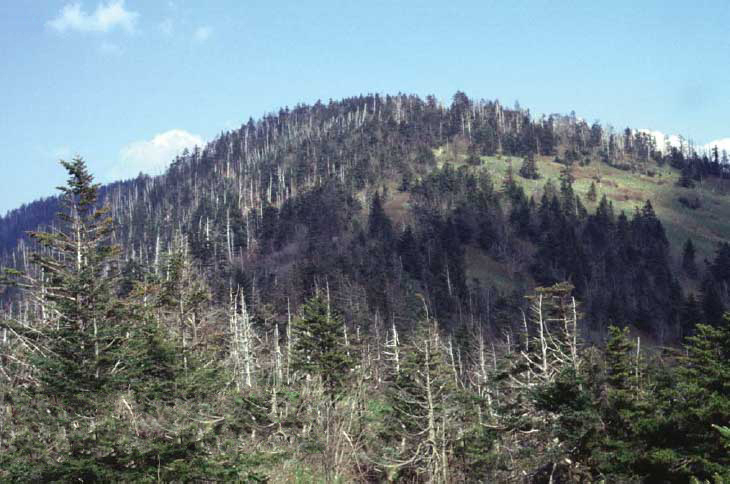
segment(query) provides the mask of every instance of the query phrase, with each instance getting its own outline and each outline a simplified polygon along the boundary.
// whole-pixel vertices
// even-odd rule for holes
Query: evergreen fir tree
[[[575,195],[573,187],[573,183],[575,179],[570,166],[565,166],[560,173],[560,193],[561,195],[560,200],[564,215],[573,218],[577,216],[577,210],[575,200]]]
[[[693,293],[690,293],[683,306],[680,318],[680,327],[683,339],[694,334],[694,327],[702,321],[704,320],[703,311],[699,302]]]
[[[328,302],[320,296],[316,295],[304,304],[301,311],[301,316],[293,322],[292,330],[293,348],[292,369],[321,379],[327,391],[333,399],[345,383],[346,378],[353,363],[345,344],[344,323],[337,313],[333,311]]]
[[[596,215],[599,220],[605,225],[613,224],[615,221],[615,216],[612,204],[608,200],[605,194],[602,196],[598,206],[596,210]]]
[[[387,396],[392,409],[387,416],[389,426],[394,430],[396,442],[396,453],[390,457],[392,467],[396,470],[398,479],[409,481],[421,475],[431,482],[448,482],[448,461],[452,446],[450,442],[457,430],[453,415],[458,404],[459,394],[452,370],[436,325],[425,320],[412,335],[412,343],[402,348],[403,360],[398,369],[391,369],[391,383]]]
[[[695,248],[692,241],[689,237],[684,245],[683,250],[682,263],[682,267],[685,272],[689,277],[693,278],[697,276],[698,271],[695,258],[696,254]]]
[[[397,248],[403,265],[403,269],[412,274],[416,277],[420,276],[421,264],[421,257],[413,231],[410,225],[404,230],[399,239]]]
[[[597,191],[596,187],[595,182],[592,181],[588,192],[586,196],[589,201],[594,202],[597,200]]]
[[[718,286],[716,282],[713,278],[708,276],[704,280],[701,287],[702,299],[702,306],[704,314],[704,321],[710,324],[720,324],[725,309],[721,295],[718,290]]]
[[[194,425],[182,424],[164,432],[176,438],[140,433],[137,412],[146,412],[151,419],[161,419],[172,402],[194,386],[178,380],[181,367],[164,328],[151,317],[153,306],[135,301],[148,299],[147,281],[128,281],[125,300],[117,296],[122,285],[117,275],[117,249],[110,241],[112,222],[107,209],[98,207],[98,189],[81,158],[62,163],[69,174],[68,186],[61,188],[65,212],[59,214],[60,229],[53,232],[35,232],[30,235],[42,246],[31,258],[41,274],[30,272],[20,277],[18,284],[41,302],[38,320],[32,325],[8,323],[24,341],[32,342],[34,350],[26,357],[36,383],[14,392],[14,397],[24,402],[22,416],[15,416],[16,436],[5,442],[0,458],[0,476],[13,480],[43,482],[70,481],[97,482],[150,480],[154,474],[156,479],[173,480],[235,476],[237,471],[228,474],[207,458],[204,447],[210,444],[210,433]],[[194,384],[197,394],[207,395],[211,387],[199,379]],[[176,409],[175,421],[188,420]],[[17,432],[20,428],[31,439],[25,440]]]
[[[719,283],[725,283],[730,285],[730,243],[725,242],[718,245],[715,257],[710,269],[715,280]]]
[[[694,181],[692,177],[692,172],[691,167],[688,163],[681,171],[681,175],[676,184],[680,187],[689,188],[694,188]]]
[[[730,315],[726,315],[721,325],[714,327],[700,324],[696,326],[696,335],[689,338],[689,343],[686,348],[687,352],[678,371],[678,386],[680,398],[675,405],[675,418],[682,440],[678,443],[682,446],[677,449],[677,464],[684,462],[683,468],[688,470],[687,474],[703,479],[710,479],[718,475],[721,483],[730,478],[730,456],[722,435],[711,427],[726,425],[730,420],[730,339]]]
[[[391,222],[384,210],[380,193],[376,192],[373,197],[370,209],[368,221],[368,229],[370,237],[378,239],[388,246],[393,242],[394,236]]]
[[[523,178],[535,180],[540,178],[534,154],[531,151],[525,158],[521,167],[520,168],[519,173]]]
[[[61,162],[69,174],[68,186],[60,188],[65,212],[59,214],[62,232],[34,232],[30,234],[46,250],[34,253],[30,260],[41,270],[41,280],[34,281],[34,290],[40,291],[47,302],[45,313],[56,315],[52,324],[49,320],[41,329],[48,352],[36,361],[44,391],[80,411],[84,408],[91,410],[95,405],[96,393],[108,389],[108,384],[120,376],[115,369],[121,361],[119,350],[123,340],[123,316],[114,295],[115,275],[114,259],[119,249],[109,243],[113,223],[108,214],[108,208],[97,208],[98,188],[81,157],[69,162]]]
[[[478,146],[473,143],[469,145],[467,152],[468,155],[466,161],[467,164],[473,166],[477,166],[481,165],[481,159],[479,156]]]
[[[636,459],[635,450],[633,444],[635,438],[634,429],[638,411],[637,404],[638,391],[636,378],[635,353],[635,347],[630,339],[628,326],[622,329],[610,325],[609,330],[609,336],[605,352],[607,374],[606,383],[607,404],[604,410],[607,429],[603,444],[603,450],[599,453],[604,469],[612,474],[619,475],[630,474]]]

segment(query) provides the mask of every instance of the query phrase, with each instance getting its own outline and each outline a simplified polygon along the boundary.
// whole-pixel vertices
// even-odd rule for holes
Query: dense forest
[[[587,124],[574,115],[533,118],[529,111],[455,94],[451,106],[413,96],[365,96],[278,111],[178,157],[165,174],[98,187],[81,159],[62,163],[70,178],[61,195],[27,205],[0,218],[0,251],[5,266],[0,367],[0,479],[28,481],[219,480],[375,482],[722,482],[730,477],[730,323],[730,245],[727,238],[676,242],[648,195],[628,214],[607,194],[608,176],[595,177],[581,197],[577,179],[588,165],[656,181],[661,170],[675,174],[679,209],[701,213],[704,189],[726,198],[729,172],[725,153],[698,154],[691,145],[660,146],[646,133]],[[549,166],[560,167],[556,178],[545,176]]]

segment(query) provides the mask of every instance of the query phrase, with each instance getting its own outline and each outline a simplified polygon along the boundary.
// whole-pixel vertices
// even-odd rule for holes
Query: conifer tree
[[[718,283],[724,283],[730,286],[730,243],[725,242],[720,244],[717,249],[715,258],[710,268],[713,276]]]
[[[469,146],[467,150],[467,155],[466,163],[472,166],[477,166],[481,165],[481,158],[479,157],[478,146],[472,143]]]
[[[521,167],[520,168],[519,173],[523,178],[535,180],[540,178],[536,163],[534,153],[529,153],[525,158]]]
[[[702,307],[704,312],[705,322],[711,324],[720,324],[725,309],[719,289],[718,285],[712,277],[708,276],[703,281],[701,288],[702,298]]]
[[[368,221],[368,229],[370,237],[372,237],[382,241],[387,247],[393,242],[394,236],[391,222],[384,210],[381,195],[376,191],[372,201]]]
[[[612,204],[608,200],[605,194],[602,196],[598,206],[596,210],[596,217],[605,225],[613,224],[615,221],[615,216]]]
[[[334,398],[344,384],[352,363],[345,344],[344,323],[340,317],[320,295],[316,295],[304,303],[301,312],[301,316],[293,322],[292,328],[293,348],[292,369],[321,379],[327,392]]]
[[[45,303],[44,313],[54,320],[40,328],[43,344],[48,350],[43,357],[35,360],[44,391],[74,407],[92,409],[95,393],[105,389],[112,380],[119,377],[119,366],[124,364],[118,351],[122,341],[120,323],[124,320],[114,296],[115,273],[114,260],[119,250],[108,242],[113,228],[108,208],[98,208],[97,203],[99,185],[94,183],[82,158],[76,158],[71,162],[61,161],[69,176],[67,186],[61,188],[64,212],[58,214],[61,230],[50,232],[34,232],[29,235],[39,243],[42,250],[33,254],[30,261],[41,271],[40,279],[31,279],[29,289],[43,292]]]
[[[716,478],[716,482],[724,482],[730,478],[730,455],[726,447],[727,442],[721,433],[714,430],[711,426],[723,426],[730,422],[730,343],[730,315],[726,315],[721,325],[716,327],[700,324],[696,326],[696,334],[689,338],[686,355],[682,360],[677,372],[678,397],[673,405],[674,413],[673,418],[679,440],[675,443],[673,464],[680,470],[677,477],[686,478],[690,475],[702,479]]]
[[[693,334],[695,325],[703,321],[703,313],[702,308],[694,293],[690,293],[683,305],[681,316],[680,327],[682,333],[682,337],[684,338]]]
[[[205,314],[210,302],[210,295],[204,279],[197,277],[197,272],[202,269],[194,264],[187,247],[187,241],[183,236],[175,240],[175,246],[161,257],[163,276],[154,291],[154,301],[158,319],[167,323],[167,328],[178,344],[178,355],[182,368],[186,370],[190,367],[189,360],[194,357],[194,351],[202,341],[202,327],[206,319]]]
[[[561,197],[560,201],[565,215],[572,218],[577,215],[576,198],[573,186],[575,179],[570,166],[566,166],[561,169],[560,176],[560,191]]]
[[[609,338],[606,347],[607,373],[607,381],[610,391],[609,399],[613,400],[617,404],[613,407],[620,410],[625,404],[633,399],[631,395],[635,393],[635,388],[633,384],[634,378],[633,366],[631,362],[631,356],[634,350],[634,346],[629,337],[629,328],[625,326],[622,330],[614,326],[609,326]]]
[[[117,298],[118,283],[116,261],[118,249],[109,241],[113,227],[108,208],[98,206],[98,188],[81,157],[69,162],[61,161],[69,176],[67,186],[61,187],[63,212],[58,214],[59,226],[55,231],[30,233],[40,247],[30,258],[33,266],[15,280],[29,297],[40,301],[40,310],[35,323],[16,326],[15,333],[33,346],[27,358],[38,386],[28,390],[35,398],[26,406],[27,418],[34,422],[35,440],[25,445],[18,438],[0,464],[11,466],[9,475],[21,480],[57,481],[62,480],[108,480],[125,472],[135,451],[123,447],[121,435],[130,430],[112,417],[113,399],[122,390],[154,389],[143,382],[170,377],[164,364],[166,351],[164,343],[155,333],[143,331],[144,321],[134,307]],[[24,453],[33,465],[18,466]],[[50,429],[56,430],[46,437]]]
[[[691,239],[692,238],[688,238],[683,247],[682,266],[683,269],[688,276],[693,278],[696,277],[698,272],[695,257],[696,253],[694,245]]]
[[[128,282],[125,300],[117,296],[123,286],[117,275],[117,248],[111,243],[112,221],[106,208],[98,206],[98,189],[81,158],[62,163],[69,174],[68,186],[61,188],[64,212],[59,215],[59,228],[53,231],[31,233],[41,249],[30,257],[37,270],[18,275],[16,282],[30,297],[41,301],[37,321],[29,323],[11,321],[6,324],[31,348],[26,362],[32,369],[32,385],[15,392],[14,397],[25,403],[14,419],[14,435],[0,453],[0,478],[21,481],[48,482],[76,482],[146,481],[152,478],[173,481],[238,475],[237,457],[228,458],[228,469],[208,458],[211,433],[184,415],[190,408],[174,406],[173,401],[183,395],[206,395],[199,380],[193,385],[179,386],[177,378],[180,367],[164,327],[153,321],[152,306],[143,302],[154,298],[154,290],[146,281]]]
[[[606,379],[606,388],[607,400],[604,412],[607,428],[603,446],[605,454],[601,453],[601,458],[604,462],[603,468],[618,475],[630,473],[636,457],[632,444],[634,437],[634,425],[637,418],[637,400],[638,396],[637,379],[637,370],[635,362],[635,346],[630,339],[628,326],[622,329],[610,325],[609,330],[609,336],[605,352],[607,374]]]
[[[586,196],[589,201],[594,202],[597,200],[597,191],[596,187],[595,182],[592,181],[588,192]]]
[[[458,385],[435,323],[427,320],[420,325],[413,335],[411,343],[402,348],[403,357],[397,371],[392,375],[387,397],[392,409],[388,416],[388,425],[395,436],[395,453],[389,457],[386,465],[392,469],[399,479],[408,480],[424,478],[429,482],[449,482],[449,461],[452,447],[451,442],[456,432],[455,414],[459,395]]]
[[[687,188],[694,188],[694,182],[692,176],[692,172],[691,167],[688,163],[681,171],[681,175],[676,184],[677,186]]]
[[[421,256],[418,250],[418,245],[410,225],[405,228],[405,229],[401,235],[397,247],[403,267],[403,269],[418,277],[422,268],[421,265]]]

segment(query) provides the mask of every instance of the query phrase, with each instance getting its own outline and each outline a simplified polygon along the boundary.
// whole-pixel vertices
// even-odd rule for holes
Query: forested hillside
[[[464,482],[664,482],[730,478],[727,427],[730,423],[730,320],[722,316],[730,304],[730,229],[725,216],[730,205],[730,175],[722,153],[698,154],[690,146],[660,146],[646,133],[588,124],[573,115],[533,118],[527,110],[471,99],[458,92],[449,107],[413,96],[365,96],[283,110],[223,134],[203,148],[179,156],[164,175],[97,187],[81,159],[64,163],[70,182],[60,197],[32,203],[0,219],[0,241],[6,273],[2,315],[0,478],[19,480],[208,480]],[[36,231],[17,244],[24,230]]]

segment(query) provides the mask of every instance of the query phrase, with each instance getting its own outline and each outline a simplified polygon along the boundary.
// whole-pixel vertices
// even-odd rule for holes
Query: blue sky
[[[51,0],[40,2],[0,2],[0,177],[0,213],[50,193],[65,179],[57,160],[81,153],[100,182],[133,175],[141,170],[158,173],[180,147],[204,141],[282,106],[372,92],[432,94],[447,102],[458,88],[472,97],[494,99],[510,105],[517,100],[534,113],[571,112],[621,128],[628,126],[682,134],[700,144],[730,137],[730,1],[645,1],[579,2],[559,1],[303,1],[232,1]]]

